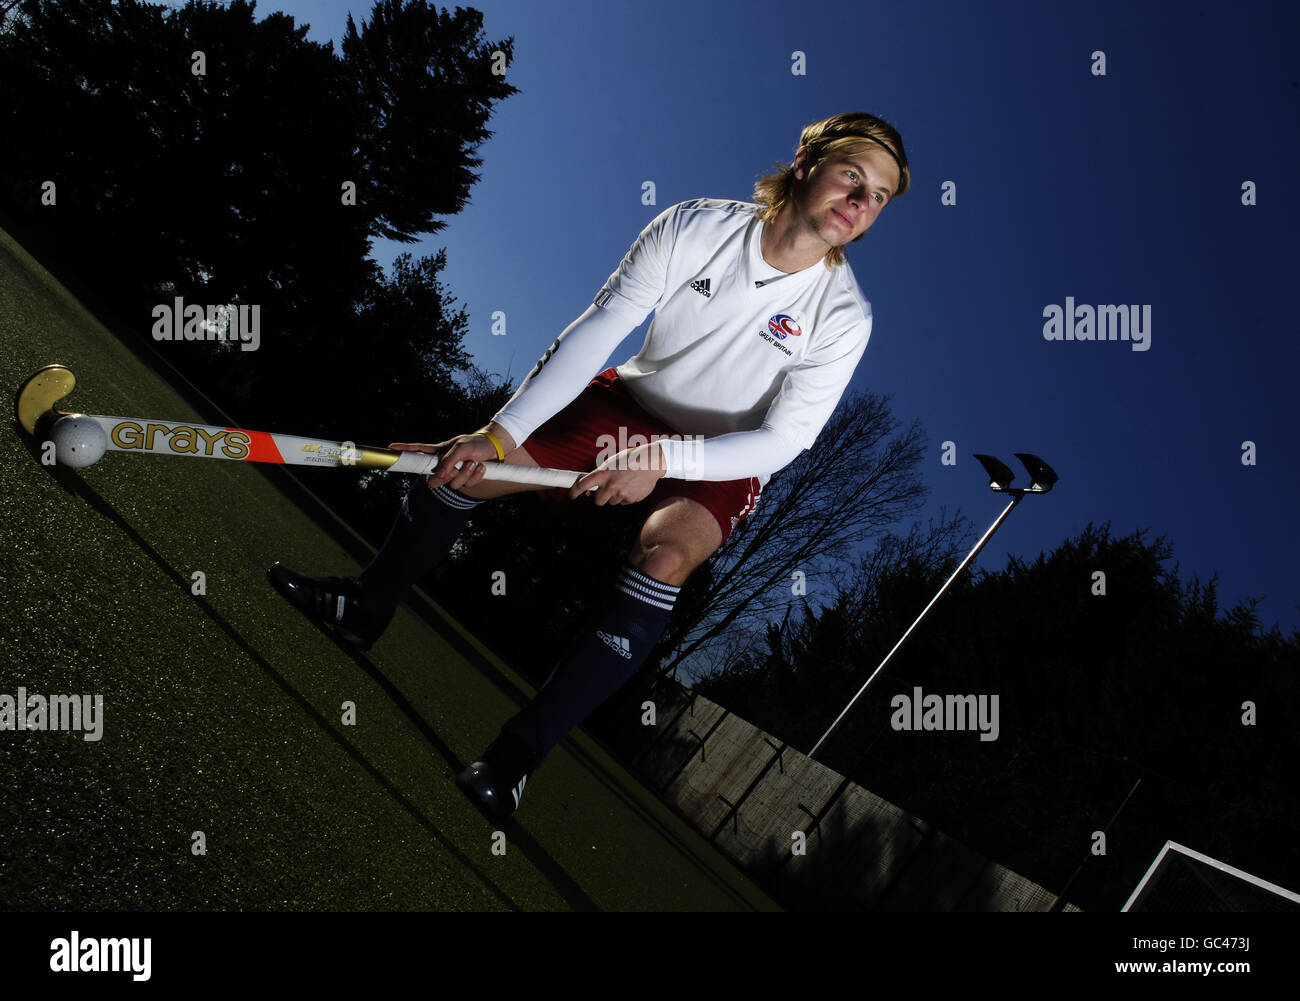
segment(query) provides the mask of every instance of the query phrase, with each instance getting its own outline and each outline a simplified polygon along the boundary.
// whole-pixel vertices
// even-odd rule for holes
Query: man
[[[764,482],[814,442],[848,384],[870,336],[871,310],[845,259],[844,245],[860,239],[890,201],[909,190],[910,174],[901,138],[892,126],[866,113],[848,113],[809,125],[802,132],[794,162],[756,183],[756,204],[703,198],[671,206],[650,222],[587,310],[558,337],[508,402],[482,430],[430,445],[397,443],[392,448],[440,454],[437,471],[409,492],[385,545],[357,580],[308,576],[275,564],[268,576],[287,599],[364,650],[380,635],[410,586],[446,555],[479,503],[533,486],[482,479],[488,461],[589,471],[567,493],[571,500],[590,497],[596,506],[650,502],[650,510],[612,600],[579,630],[572,645],[534,700],[503,726],[499,737],[456,781],[497,816],[509,816],[519,804],[527,780],[558,741],[627,680],[643,662],[665,630],[681,585],[755,508]],[[639,354],[614,369],[594,370],[653,309],[656,314]],[[648,442],[610,455],[607,442],[636,436]]]

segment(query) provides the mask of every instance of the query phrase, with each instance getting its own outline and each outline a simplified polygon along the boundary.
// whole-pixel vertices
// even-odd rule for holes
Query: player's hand
[[[389,449],[403,451],[416,451],[439,455],[439,463],[434,473],[427,478],[428,488],[433,489],[445,483],[457,491],[479,482],[485,473],[484,462],[498,460],[498,452],[486,435],[479,433],[458,436],[443,442],[433,444],[413,443],[390,443]],[[455,467],[460,462],[464,463],[459,470]]]
[[[568,495],[571,500],[584,495],[595,485],[599,488],[591,495],[597,507],[609,504],[634,504],[648,496],[666,472],[665,456],[657,441],[631,449],[627,449],[609,457],[594,470],[586,474],[569,489]]]

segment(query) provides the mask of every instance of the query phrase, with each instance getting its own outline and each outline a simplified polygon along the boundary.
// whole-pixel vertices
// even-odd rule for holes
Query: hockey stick
[[[351,467],[423,475],[434,473],[441,458],[429,453],[365,447],[319,439],[236,428],[147,419],[73,413],[56,409],[53,405],[71,393],[77,382],[71,370],[58,364],[43,367],[24,383],[16,397],[16,420],[28,434],[35,436],[37,425],[50,420],[64,428],[50,428],[56,443],[56,456],[81,452],[75,465],[90,465],[107,450],[321,467]],[[585,473],[514,465],[495,462],[485,462],[483,479],[515,482],[534,486],[569,488]],[[65,418],[75,418],[75,422],[64,423]]]

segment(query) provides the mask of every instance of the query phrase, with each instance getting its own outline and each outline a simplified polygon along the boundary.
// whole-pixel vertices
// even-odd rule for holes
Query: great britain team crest
[[[768,320],[766,332],[760,329],[759,336],[787,356],[793,355],[793,351],[782,343],[792,337],[800,337],[804,332],[799,314],[782,313],[775,314]]]
[[[802,327],[794,316],[784,313],[778,313],[768,320],[768,331],[779,340],[784,340],[790,336],[800,336],[803,332]]]

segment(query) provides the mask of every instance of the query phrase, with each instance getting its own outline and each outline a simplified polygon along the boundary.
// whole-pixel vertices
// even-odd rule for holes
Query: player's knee
[[[676,540],[668,539],[651,543],[639,542],[629,560],[637,569],[658,581],[679,586],[702,561],[692,554],[689,547]]]

